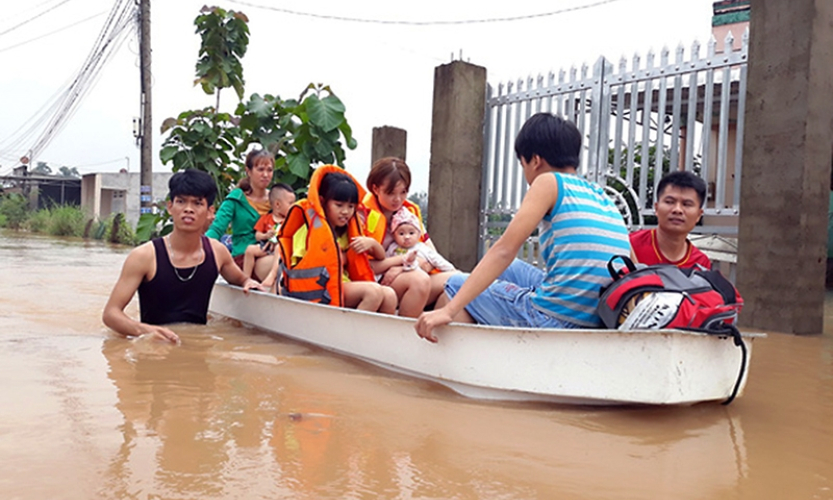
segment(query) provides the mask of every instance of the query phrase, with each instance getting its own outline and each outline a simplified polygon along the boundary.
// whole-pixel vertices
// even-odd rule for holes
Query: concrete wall
[[[753,3],[751,12],[749,66],[741,193],[742,206],[739,231],[738,287],[746,300],[741,317],[742,325],[752,328],[805,334],[822,332],[828,201],[833,133],[833,3],[828,0],[761,0]]]
[[[140,215],[140,173],[98,173],[85,175],[82,180],[82,206],[90,216],[100,219],[106,218],[113,212],[120,212],[124,213],[128,222],[135,227]],[[154,203],[163,201],[168,193],[168,181],[173,174],[169,172],[155,172],[153,176],[153,197]]]
[[[485,109],[486,81],[486,68],[458,61],[435,68],[429,183],[428,229],[437,250],[460,269],[466,271],[471,270],[477,262],[477,255],[480,214],[480,197],[482,173],[483,138],[483,124]]]
[[[98,194],[100,187],[99,188],[100,179],[97,174],[87,174],[82,177],[81,188],[81,206],[87,214],[87,216],[92,218],[97,216],[100,212],[100,198]]]

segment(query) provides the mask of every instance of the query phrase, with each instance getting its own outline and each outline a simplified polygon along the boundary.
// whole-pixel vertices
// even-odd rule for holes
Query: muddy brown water
[[[182,346],[117,338],[100,323],[100,312],[128,249],[0,231],[0,499],[276,499],[467,499],[594,498],[617,499],[668,498],[691,499],[832,499],[833,490],[833,332],[807,338],[774,334],[755,343],[747,392],[731,405],[705,404],[679,408],[601,408],[475,402],[433,384],[402,377],[216,317],[206,326],[178,327]],[[828,330],[833,322],[833,307],[828,307]],[[137,314],[135,300],[127,311]]]

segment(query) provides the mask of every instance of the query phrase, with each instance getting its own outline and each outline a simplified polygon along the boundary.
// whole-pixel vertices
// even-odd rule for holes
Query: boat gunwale
[[[493,332],[506,332],[510,334],[534,333],[541,334],[574,333],[578,332],[592,334],[608,334],[612,333],[631,334],[654,334],[661,333],[700,336],[730,337],[730,333],[726,335],[695,330],[671,329],[658,329],[624,330],[601,328],[587,328],[563,329],[522,327],[476,324],[453,322],[447,326],[454,328],[462,327]],[[393,321],[399,321],[414,324],[417,319],[375,312],[363,311],[350,308],[338,307],[310,302],[304,300],[272,293],[255,290],[250,290],[249,293],[270,297],[274,297],[312,308],[319,308],[323,311],[335,310],[341,313],[351,315],[366,315],[370,317]],[[761,332],[741,332],[741,336],[745,338],[766,338],[768,334]],[[242,291],[242,287],[230,284],[224,281],[218,280],[215,284]]]
[[[420,339],[413,328],[414,319],[329,306],[253,290],[254,297],[245,297],[241,288],[217,281],[209,309],[215,314],[237,320],[244,325],[400,374],[439,383],[466,397],[478,400],[533,401],[573,404],[605,405],[686,405],[726,399],[730,393],[714,387],[715,377],[724,379],[719,385],[737,379],[737,373],[728,376],[722,367],[703,378],[703,367],[715,362],[725,363],[725,356],[708,347],[709,358],[702,358],[704,351],[698,347],[690,356],[679,350],[682,345],[715,346],[713,341],[733,343],[731,334],[719,335],[687,330],[537,329],[453,323],[437,329],[442,349]],[[608,364],[600,365],[597,360],[610,355],[621,357],[621,346],[631,353],[645,352],[645,346],[650,346],[649,355],[661,361],[638,367],[636,373],[620,364],[614,371],[627,370],[617,375],[599,375],[608,371]],[[558,344],[574,355],[585,338],[602,356],[585,359],[583,353],[576,358],[559,349],[560,355],[544,354],[557,352],[533,347]],[[335,335],[330,325],[351,324],[349,330],[369,329],[370,336],[356,343],[344,341],[350,336]],[[590,378],[576,384],[561,382],[577,358],[581,369],[591,369]],[[496,358],[504,368],[514,365],[512,373],[520,377],[509,383],[497,376],[488,363]],[[657,380],[652,389],[624,389],[623,381],[633,379]],[[475,362],[465,352],[472,342],[485,348],[484,357]],[[745,334],[747,347],[751,351],[754,339],[766,334]],[[540,380],[533,372],[543,366],[549,377]],[[750,373],[747,362],[740,387],[741,392]],[[310,335],[303,333],[313,324],[320,328]],[[523,352],[532,358],[520,363],[518,355]],[[289,319],[286,329],[281,328],[281,317]],[[513,358],[504,364],[506,353],[511,353]],[[714,339],[704,345],[698,339]],[[397,343],[394,351],[383,351]],[[379,336],[380,332],[389,330],[390,334]],[[269,320],[272,311],[279,312]],[[593,387],[609,387],[602,391]],[[399,348],[409,346],[406,352]]]

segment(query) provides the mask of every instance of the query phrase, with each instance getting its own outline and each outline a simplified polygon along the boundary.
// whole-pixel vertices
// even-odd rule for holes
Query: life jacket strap
[[[309,301],[318,301],[319,303],[328,305],[332,302],[332,298],[326,287],[330,279],[330,274],[326,267],[321,266],[307,269],[289,269],[282,261],[280,267],[283,277],[283,285],[287,285],[290,280],[317,279],[315,283],[321,288],[317,290],[303,291],[290,291],[288,285],[283,287],[282,295]]]
[[[281,262],[281,267],[285,275],[291,279],[304,279],[317,278],[321,276],[330,276],[326,268],[322,266],[318,267],[303,269],[291,269],[287,267]]]
[[[307,301],[317,301],[322,304],[327,305],[331,304],[331,297],[327,290],[324,289],[320,290],[303,292],[294,292],[284,291],[284,295],[290,297]]]

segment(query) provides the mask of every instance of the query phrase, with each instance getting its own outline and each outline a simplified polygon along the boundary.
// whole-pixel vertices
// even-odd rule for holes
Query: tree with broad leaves
[[[205,93],[217,95],[220,89],[229,86],[233,87],[241,101],[233,113],[219,113],[217,107],[185,111],[176,117],[164,120],[160,130],[166,135],[159,155],[163,163],[171,163],[174,172],[189,168],[195,168],[209,173],[218,185],[217,204],[222,201],[245,173],[243,157],[253,144],[259,144],[275,155],[275,180],[289,184],[300,194],[308,184],[312,165],[323,163],[334,164],[344,167],[345,148],[354,149],[357,145],[345,116],[345,106],[328,85],[310,83],[296,99],[283,100],[277,95],[254,93],[247,102],[242,100],[244,85],[239,59],[245,54],[248,41],[248,28],[244,26],[249,20],[245,15],[216,8],[203,8],[195,23],[202,40],[197,81]],[[170,231],[166,212],[161,209],[159,214],[144,214],[139,221],[136,237],[144,242],[154,234]],[[233,50],[221,49],[220,41],[233,28],[234,33]],[[164,227],[157,231],[160,222]]]
[[[196,69],[195,85],[199,84],[207,95],[216,94],[215,110],[219,111],[220,91],[224,88],[232,87],[241,101],[243,99],[244,89],[243,68],[241,60],[246,53],[249,40],[248,18],[242,12],[228,11],[221,8],[204,6],[195,20],[196,32],[202,37]]]

